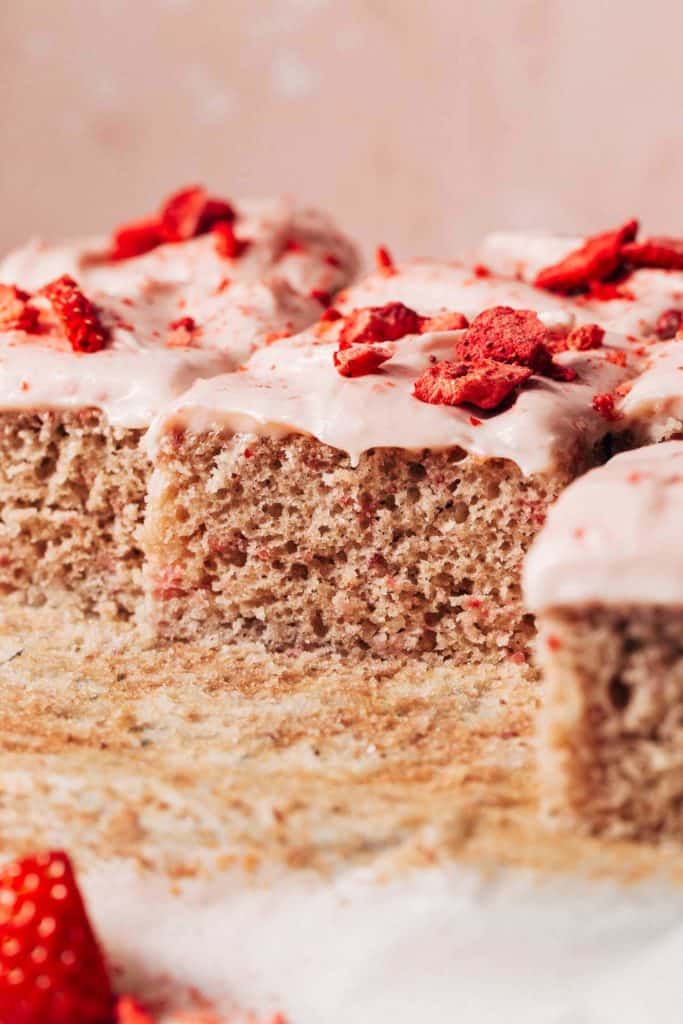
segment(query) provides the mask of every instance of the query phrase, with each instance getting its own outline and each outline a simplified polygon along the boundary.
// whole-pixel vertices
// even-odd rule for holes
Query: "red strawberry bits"
[[[29,303],[29,294],[11,285],[0,284],[0,331],[18,330],[30,333],[36,330],[38,323],[39,311]]]
[[[75,352],[88,353],[97,352],[105,346],[107,339],[107,332],[101,323],[96,309],[79,288],[75,280],[68,275],[64,275],[44,287],[43,292],[50,303],[54,314]]]
[[[347,377],[356,377],[375,373],[384,362],[391,358],[391,352],[384,348],[370,344],[361,343],[338,350],[334,353],[334,364],[341,375]]]
[[[114,1003],[103,956],[91,927],[68,857],[59,851],[25,858],[0,871],[0,1021],[6,1024],[108,1024],[112,1020]]]
[[[445,360],[427,369],[416,381],[413,393],[419,400],[430,404],[457,405],[467,404],[486,410],[496,409],[532,375],[531,369],[521,366],[507,365],[488,359],[481,359],[475,364]]]
[[[632,241],[622,247],[622,254],[634,267],[645,267],[669,270],[683,270],[683,239],[664,237],[655,237],[639,242]]]
[[[424,320],[415,311],[399,302],[392,302],[380,307],[370,307],[353,310],[345,319],[345,323],[339,336],[339,347],[343,349],[351,345],[361,343],[374,343],[398,340],[406,335],[419,333]]]
[[[622,250],[625,244],[634,240],[638,230],[638,220],[630,220],[620,227],[588,238],[581,247],[569,254],[558,263],[543,269],[537,274],[534,284],[538,287],[566,294],[588,289],[592,282],[602,282],[609,278],[618,270],[623,259]]]
[[[548,346],[548,330],[535,313],[527,310],[515,310],[508,307],[499,306],[484,311],[475,318],[470,326],[455,344],[455,357],[472,363],[484,359],[493,359],[502,363],[511,363],[528,367],[534,372],[544,373],[552,365],[552,354]]]
[[[237,258],[245,251],[247,243],[236,239],[232,226],[236,218],[235,210],[229,202],[209,195],[206,189],[201,186],[194,185],[179,190],[166,199],[157,214],[125,224],[114,231],[109,256],[113,260],[122,260],[142,255],[163,244],[183,242],[212,231],[216,232],[216,247],[220,254],[230,258]]]

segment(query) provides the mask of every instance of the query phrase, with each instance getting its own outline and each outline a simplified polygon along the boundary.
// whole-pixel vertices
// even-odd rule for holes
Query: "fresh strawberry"
[[[486,410],[496,409],[531,376],[532,372],[528,367],[504,364],[488,359],[480,359],[476,364],[450,361],[446,360],[429,367],[415,382],[413,393],[420,401],[431,404],[458,406],[466,403]]]
[[[111,1024],[114,1001],[103,956],[91,927],[68,857],[62,852],[50,852],[19,860],[0,871],[0,1021],[4,1024]]]
[[[79,288],[75,280],[67,274],[44,286],[43,292],[50,302],[54,313],[74,351],[85,353],[95,353],[105,346],[107,339],[106,331],[101,323],[96,309]]]

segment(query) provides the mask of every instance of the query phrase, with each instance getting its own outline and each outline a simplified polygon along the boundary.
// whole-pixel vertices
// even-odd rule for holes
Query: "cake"
[[[189,639],[212,633],[216,640],[258,639],[274,650],[324,647],[343,652],[428,656],[458,664],[474,660],[524,659],[533,625],[519,603],[519,566],[547,507],[571,479],[602,458],[601,442],[610,426],[593,405],[596,394],[612,391],[629,372],[608,358],[613,348],[600,342],[600,348],[551,354],[552,330],[533,312],[498,306],[483,311],[464,329],[461,314],[421,306],[421,313],[395,301],[379,307],[361,307],[255,354],[241,372],[197,383],[155,421],[150,434],[153,473],[145,530],[147,615],[161,639]],[[400,274],[392,278],[393,294],[402,294]],[[464,368],[475,372],[452,378]]]
[[[543,705],[539,721],[539,764],[547,809],[582,827],[609,836],[632,836],[642,839],[683,839],[683,612],[681,522],[683,503],[683,442],[672,441],[623,453],[573,483],[560,497],[527,560],[524,577],[525,602],[539,620],[538,656],[544,675]]]
[[[236,368],[256,347],[315,321],[334,291],[349,281],[357,264],[354,249],[323,215],[282,202],[246,202],[236,209],[195,186],[169,197],[159,214],[116,230],[111,238],[51,247],[36,242],[9,256],[0,267],[0,423],[1,445],[0,590],[33,603],[70,601],[77,610],[121,617],[134,616],[140,595],[141,552],[139,536],[150,466],[140,440],[154,415],[195,380]]]
[[[678,837],[676,608],[675,515],[658,504],[676,491],[674,441],[611,458],[613,450],[670,438],[678,429],[679,244],[671,240],[638,241],[635,222],[592,238],[539,244],[534,268],[498,263],[501,249],[524,251],[529,235],[483,247],[475,263],[396,262],[381,247],[376,270],[355,284],[356,250],[325,218],[285,203],[229,204],[193,187],[171,197],[159,213],[116,230],[109,240],[24,249],[2,264],[0,390],[3,425],[2,557],[0,834],[6,858],[28,856],[0,874],[0,1010],[16,1012],[8,975],[33,998],[78,999],[78,970],[90,964],[93,1024],[307,1024],[397,1020],[479,1011],[500,997],[491,1019],[514,1016],[489,976],[490,940],[501,924],[469,867],[571,871],[592,862],[612,878],[676,866],[659,846],[595,844],[580,833],[647,838]],[[631,572],[616,571],[604,551],[577,556],[563,524],[574,508],[595,515],[596,529],[633,541]],[[82,946],[41,944],[32,933],[38,908],[62,936],[75,917]],[[502,921],[501,963],[538,897],[534,892]],[[538,791],[572,832],[547,832],[538,821]],[[71,850],[94,926],[91,933],[64,853]],[[641,542],[662,571],[653,584],[635,550]],[[535,772],[534,734],[540,699],[542,772]],[[555,984],[537,1019],[557,1017]],[[640,684],[651,659],[665,687]],[[633,472],[649,482],[633,503]],[[539,667],[530,663],[539,615]],[[541,553],[569,550],[567,565]]]

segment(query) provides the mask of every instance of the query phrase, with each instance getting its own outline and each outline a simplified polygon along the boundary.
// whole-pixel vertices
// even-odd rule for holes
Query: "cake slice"
[[[554,359],[548,346],[558,338],[534,313],[501,307],[481,313],[466,330],[443,330],[464,322],[456,312],[431,319],[397,302],[342,314],[334,310],[312,331],[277,343],[255,355],[241,372],[198,383],[154,423],[149,437],[154,465],[145,535],[148,614],[158,636],[172,639],[208,636],[218,642],[257,638],[274,649],[323,647],[344,653],[417,654],[458,662],[523,658],[534,627],[519,600],[520,563],[550,504],[571,479],[602,458],[601,442],[611,426],[592,406],[596,393],[611,390],[629,371],[606,358],[609,350],[563,352]]]
[[[348,281],[357,261],[353,248],[323,216],[282,203],[246,203],[237,210],[196,187],[174,194],[155,216],[118,229],[110,240],[95,240],[50,248],[35,242],[6,259],[0,269],[0,593],[36,603],[67,600],[77,609],[127,617],[135,612],[140,594],[141,551],[139,537],[150,464],[139,443],[153,416],[197,379],[225,372],[242,363],[257,347],[317,320],[331,293]]]
[[[539,621],[538,658],[545,677],[539,725],[539,768],[546,809],[564,821],[592,832],[617,837],[683,840],[683,442],[673,441],[621,454],[573,484],[560,498],[530,553],[524,571],[525,602]]]

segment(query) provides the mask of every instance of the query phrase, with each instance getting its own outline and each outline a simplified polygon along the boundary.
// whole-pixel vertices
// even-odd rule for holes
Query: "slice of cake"
[[[324,647],[345,653],[372,651],[383,655],[428,654],[458,662],[523,656],[534,627],[519,601],[519,569],[527,547],[542,522],[546,508],[573,477],[602,458],[601,443],[610,425],[592,406],[595,394],[613,389],[629,370],[607,358],[610,349],[553,353],[551,346],[584,348],[584,333],[563,335],[563,342],[532,312],[500,307],[481,313],[467,329],[447,330],[467,322],[458,312],[428,318],[397,302],[342,314],[331,310],[315,331],[279,342],[255,355],[241,372],[198,383],[154,423],[150,437],[155,465],[145,534],[148,613],[159,636],[170,638],[260,639],[274,649]]]
[[[141,552],[138,533],[145,501],[148,462],[139,442],[153,416],[197,379],[225,372],[242,363],[257,346],[298,330],[317,319],[330,294],[348,281],[357,263],[353,248],[323,216],[282,203],[246,203],[237,210],[196,187],[174,194],[155,216],[118,229],[110,240],[90,241],[52,248],[35,243],[7,258],[0,268],[0,432],[0,591],[38,603],[70,597],[79,609],[126,616],[134,613],[140,592]]]
[[[555,813],[596,833],[644,838],[683,838],[683,509],[683,443],[676,441],[624,453],[577,481],[560,497],[528,558],[524,573],[525,601],[539,620],[538,658],[545,675],[540,726],[540,770],[546,805]]]

